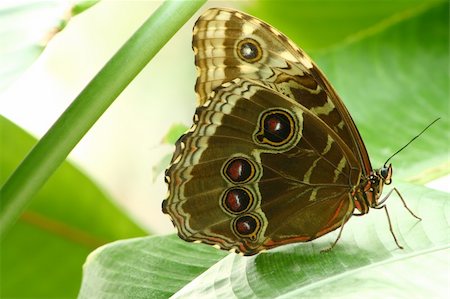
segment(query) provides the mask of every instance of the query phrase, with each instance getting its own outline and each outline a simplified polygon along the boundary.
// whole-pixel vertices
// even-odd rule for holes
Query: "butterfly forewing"
[[[283,34],[263,21],[241,12],[225,8],[209,9],[199,18],[194,27],[193,46],[198,74],[195,90],[200,104],[204,103],[211,91],[223,83],[238,77],[256,80],[265,85],[297,101],[310,110],[320,118],[346,142],[364,166],[362,171],[366,176],[372,169],[368,155],[359,133],[349,113],[329,82],[308,55]],[[246,42],[255,44],[260,52],[259,59],[243,59],[242,52],[242,44]]]

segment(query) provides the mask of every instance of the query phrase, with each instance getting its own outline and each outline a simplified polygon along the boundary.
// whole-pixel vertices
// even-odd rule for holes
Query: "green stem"
[[[56,170],[75,146],[125,88],[167,42],[207,0],[196,0],[184,1],[168,0],[162,4],[109,61],[85,88],[29,153],[6,182],[0,191],[0,240],[5,235],[27,206],[33,196]]]

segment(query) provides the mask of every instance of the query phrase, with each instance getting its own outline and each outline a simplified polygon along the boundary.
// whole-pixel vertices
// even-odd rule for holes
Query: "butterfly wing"
[[[358,131],[348,111],[329,82],[308,55],[283,34],[263,21],[241,12],[224,8],[214,8],[208,10],[199,18],[194,27],[193,46],[198,75],[195,89],[200,105],[204,103],[212,91],[223,83],[239,77],[255,80],[295,100],[315,114],[322,120],[345,141],[363,166],[363,175],[369,174],[372,169],[366,148]]]
[[[354,209],[349,193],[358,181],[361,170],[353,154],[345,142],[316,115],[302,105],[256,81],[245,79],[237,79],[219,86],[196,112],[192,129],[179,139],[171,165],[166,172],[166,178],[169,188],[168,198],[163,202],[163,211],[171,216],[181,238],[190,241],[200,241],[250,255],[281,244],[314,239],[340,226],[344,217]]]

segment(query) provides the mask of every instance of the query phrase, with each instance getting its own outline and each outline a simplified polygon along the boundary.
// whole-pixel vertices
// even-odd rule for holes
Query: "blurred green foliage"
[[[84,174],[68,162],[64,162],[54,175],[34,198],[31,204],[14,227],[1,242],[0,258],[1,264],[0,275],[1,281],[0,298],[25,298],[74,297],[78,292],[81,280],[81,266],[89,253],[100,245],[120,239],[146,235],[148,234],[134,223],[123,211],[112,202],[110,197],[101,190]],[[24,156],[36,142],[34,138],[0,115],[0,170],[0,183],[4,182]]]

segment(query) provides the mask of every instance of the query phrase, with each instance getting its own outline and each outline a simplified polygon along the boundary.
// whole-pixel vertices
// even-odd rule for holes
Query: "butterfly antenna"
[[[400,152],[404,149],[416,139],[421,135],[431,126],[441,118],[439,117],[433,121],[427,126],[418,134],[414,137],[405,145],[398,150],[388,158],[384,164],[384,167],[386,167],[386,165],[389,161],[391,159]]]

